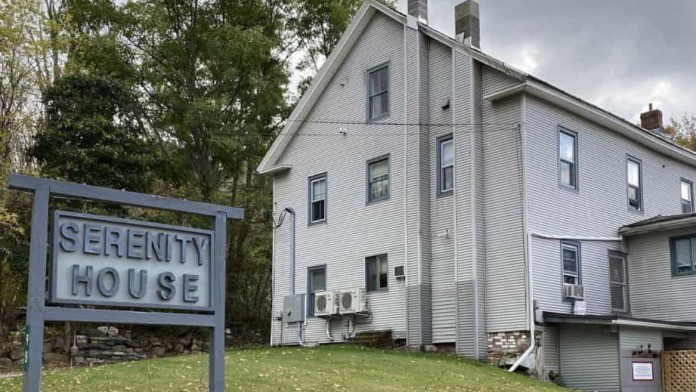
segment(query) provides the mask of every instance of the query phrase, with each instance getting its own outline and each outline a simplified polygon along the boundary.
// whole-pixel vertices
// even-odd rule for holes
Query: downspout
[[[521,166],[520,168],[522,181],[521,188],[523,208],[522,209],[522,216],[524,233],[523,237],[526,260],[526,278],[525,276],[527,291],[527,317],[531,343],[529,347],[517,361],[510,367],[509,372],[514,372],[527,357],[536,349],[537,344],[536,340],[534,311],[533,298],[533,264],[531,236],[529,228],[528,213],[528,203],[526,169],[527,158],[526,153],[527,144],[526,137],[526,107],[527,103],[526,94],[521,94],[520,111],[520,123],[519,128],[520,136]]]
[[[291,216],[290,241],[290,269],[291,291],[292,296],[296,294],[296,237],[296,212],[290,207],[286,207],[285,209]],[[307,321],[307,309],[306,296],[305,301],[303,320],[298,326],[298,341],[301,347],[305,346],[303,339],[303,331],[306,326]]]

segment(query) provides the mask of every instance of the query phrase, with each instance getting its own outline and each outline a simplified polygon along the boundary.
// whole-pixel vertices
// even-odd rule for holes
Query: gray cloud
[[[680,117],[685,111],[696,115],[696,7],[696,1],[670,0],[481,0],[481,49],[495,57],[634,122],[651,101],[662,110],[667,118]],[[454,25],[454,6],[463,0],[429,0],[429,25],[452,36]],[[405,13],[406,0],[399,0],[399,9]]]

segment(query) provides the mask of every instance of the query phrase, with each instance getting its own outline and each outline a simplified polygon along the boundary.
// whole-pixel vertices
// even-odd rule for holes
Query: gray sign
[[[213,232],[209,231],[101,216],[56,211],[54,215],[53,236],[53,260],[51,282],[51,302],[55,303],[198,310],[212,310],[211,277]]]
[[[61,321],[205,327],[210,330],[209,391],[220,392],[225,391],[225,331],[226,237],[228,220],[242,220],[245,212],[239,208],[156,196],[13,174],[9,178],[9,188],[33,193],[31,225],[31,240],[23,392],[39,392],[41,388],[41,373],[45,322]],[[59,211],[54,213],[52,234],[48,231],[50,197],[97,201],[192,214],[211,219],[213,230],[209,231],[108,217]],[[53,235],[52,266],[48,299],[46,293],[46,271],[48,235]],[[108,308],[120,306],[149,308],[141,311]],[[169,311],[155,311],[151,308],[173,309]],[[190,312],[177,312],[172,310],[186,310]]]

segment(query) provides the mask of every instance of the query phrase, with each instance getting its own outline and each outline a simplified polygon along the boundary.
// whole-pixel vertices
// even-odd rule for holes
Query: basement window
[[[385,289],[388,287],[388,267],[387,254],[375,256],[366,258],[366,287],[367,291],[375,291]]]

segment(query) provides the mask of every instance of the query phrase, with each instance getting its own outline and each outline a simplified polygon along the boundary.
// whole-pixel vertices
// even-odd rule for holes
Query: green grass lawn
[[[232,350],[226,354],[227,391],[473,391],[507,391],[512,392],[541,391],[558,392],[566,390],[547,383],[540,382],[468,360],[445,355],[384,351],[347,346],[324,347],[313,349],[287,348]],[[177,357],[87,368],[44,372],[42,387],[43,392],[164,391],[207,391],[207,355]],[[21,387],[21,378],[0,379],[0,391],[19,391]]]

